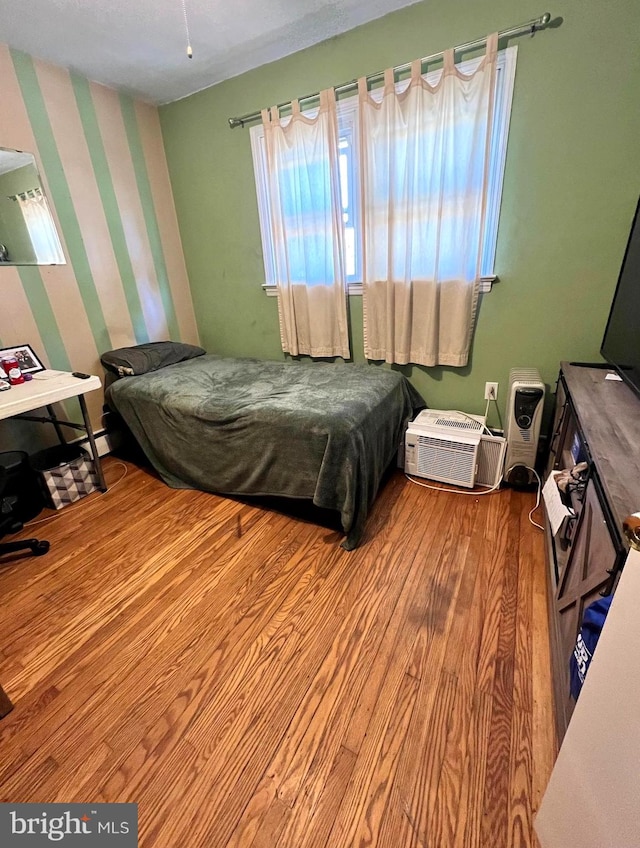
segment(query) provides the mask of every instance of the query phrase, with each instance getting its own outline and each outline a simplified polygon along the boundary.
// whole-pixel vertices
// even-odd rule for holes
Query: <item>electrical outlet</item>
[[[486,382],[485,387],[484,400],[497,400],[498,394],[498,382]]]

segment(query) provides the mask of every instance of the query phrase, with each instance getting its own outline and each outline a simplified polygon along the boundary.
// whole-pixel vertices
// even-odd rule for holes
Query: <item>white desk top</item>
[[[32,380],[12,387],[10,390],[0,392],[0,419],[4,419],[95,390],[102,386],[100,378],[92,375],[89,379],[81,379],[73,377],[71,373],[51,370],[45,370],[34,374]]]

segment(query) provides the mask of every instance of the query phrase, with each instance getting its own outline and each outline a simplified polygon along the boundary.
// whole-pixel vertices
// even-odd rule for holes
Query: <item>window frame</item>
[[[490,174],[492,178],[489,186],[480,283],[480,292],[491,292],[492,284],[498,279],[495,268],[500,213],[517,59],[517,45],[498,51],[496,69],[496,94],[494,102],[493,130],[490,161]],[[265,281],[262,286],[268,296],[277,296],[277,286],[269,281],[275,277],[272,251],[264,249],[270,242],[268,223],[269,209],[267,200],[266,161],[263,124],[257,124],[249,130],[256,189],[265,276]],[[352,137],[352,160],[357,165],[359,152],[358,141],[358,94],[337,101],[338,126],[347,130]],[[484,57],[480,56],[457,64],[460,71],[465,74],[473,73]],[[355,197],[360,197],[359,168],[354,166],[351,182],[351,187]],[[347,283],[347,294],[352,295],[362,295],[362,282]],[[431,86],[436,84],[442,71],[438,69],[422,75]],[[402,80],[396,83],[396,90],[401,91],[408,85],[408,80]],[[302,112],[312,118],[318,110],[313,108]],[[356,267],[361,270],[361,258],[356,254]],[[354,211],[356,222],[360,212],[358,203]]]

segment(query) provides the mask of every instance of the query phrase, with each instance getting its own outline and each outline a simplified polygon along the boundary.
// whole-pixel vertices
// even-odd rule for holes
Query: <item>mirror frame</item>
[[[60,237],[42,181],[35,156],[31,152],[10,148],[0,147],[0,164],[4,154],[9,154],[8,159],[19,163],[5,170],[0,166],[0,267],[51,265],[63,265],[67,263]],[[34,170],[24,175],[24,184],[15,178],[14,173],[30,166]]]

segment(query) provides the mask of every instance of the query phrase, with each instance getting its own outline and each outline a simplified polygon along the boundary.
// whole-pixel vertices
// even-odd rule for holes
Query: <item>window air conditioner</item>
[[[501,478],[507,441],[503,438],[485,433],[485,420],[483,416],[468,415],[456,411],[426,410],[419,414],[415,420],[409,424],[405,439],[405,471],[409,474],[472,489],[474,485],[497,486]]]
[[[405,436],[405,473],[472,489],[474,485],[494,487],[500,484],[507,442],[502,436],[493,436],[485,431],[485,418],[480,415],[467,415],[463,412],[428,409],[419,414],[415,420],[410,423]]]

